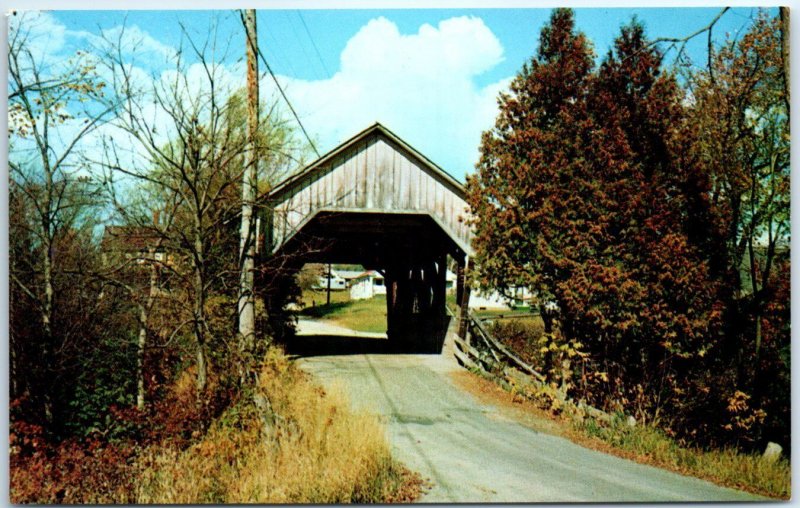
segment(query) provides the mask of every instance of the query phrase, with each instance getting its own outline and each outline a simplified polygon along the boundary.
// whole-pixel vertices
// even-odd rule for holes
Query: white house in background
[[[331,269],[330,278],[330,290],[344,290],[348,287],[345,279],[340,276],[335,272]],[[328,287],[328,274],[324,274],[320,276],[317,283],[314,287],[315,289],[326,290]]]
[[[446,293],[454,293],[456,290],[456,281],[457,277],[456,274],[449,270],[446,270]]]
[[[363,273],[351,281],[350,292],[351,299],[355,300],[372,298],[376,295],[386,295],[386,289],[384,277],[378,271],[370,270]]]
[[[347,287],[351,287],[354,280],[363,274],[364,272],[363,268],[359,270],[335,270],[334,274],[335,273],[346,281]]]
[[[533,295],[527,288],[519,287],[514,288],[510,288],[511,298],[506,297],[495,291],[487,294],[482,293],[474,290],[470,296],[469,306],[474,309],[485,310],[505,310],[520,307],[528,307],[532,305]]]

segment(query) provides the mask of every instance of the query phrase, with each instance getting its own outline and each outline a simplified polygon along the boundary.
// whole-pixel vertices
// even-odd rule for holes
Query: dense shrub
[[[48,442],[41,427],[16,421],[11,427],[10,442],[10,499],[12,503],[54,504],[59,503],[135,503],[134,488],[138,471],[133,463],[138,448],[129,442],[123,443],[111,443],[101,437],[94,437],[82,439],[72,438],[55,445]]]

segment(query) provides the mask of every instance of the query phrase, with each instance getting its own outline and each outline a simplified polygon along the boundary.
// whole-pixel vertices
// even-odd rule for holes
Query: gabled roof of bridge
[[[274,187],[268,194],[271,199],[279,198],[283,194],[308,178],[313,179],[314,173],[318,172],[322,173],[326,170],[328,163],[341,154],[371,135],[378,133],[399,146],[429,170],[434,177],[443,182],[463,199],[465,195],[464,185],[445,170],[432,161],[379,122],[376,122],[306,166],[301,170],[285,179]]]

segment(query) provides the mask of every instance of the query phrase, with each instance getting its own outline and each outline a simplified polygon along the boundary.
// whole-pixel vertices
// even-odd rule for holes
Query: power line
[[[310,145],[319,158],[321,155],[316,146],[311,139],[307,132],[294,108],[285,93],[282,86],[281,86],[274,73],[259,47],[256,47],[257,52],[281,94]],[[244,24],[244,16],[242,11],[240,11],[240,16]]]
[[[300,48],[304,56],[304,62],[310,62],[311,58],[309,57],[306,49],[306,45],[302,42],[296,27],[296,23],[290,15],[288,11],[284,11],[284,15],[291,29],[296,41],[297,46]]]
[[[258,53],[281,94],[288,106],[310,145],[319,158],[321,155],[316,146],[311,139],[307,132],[294,108],[285,93],[260,49],[258,49]]]
[[[327,67],[316,44],[312,35],[300,10],[296,10],[299,17],[313,46],[325,72],[327,77],[331,77],[332,76]]]
[[[266,29],[267,37],[272,41],[267,43],[267,52],[270,52],[274,58],[278,60],[278,64],[288,69],[294,76],[298,75],[292,62],[292,59],[282,54],[279,50],[280,45],[277,38],[274,34],[274,30]]]

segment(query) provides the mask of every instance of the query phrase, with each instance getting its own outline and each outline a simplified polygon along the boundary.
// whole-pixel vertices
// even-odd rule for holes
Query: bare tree
[[[121,100],[121,113],[113,124],[119,134],[105,138],[102,165],[109,171],[109,186],[119,188],[131,187],[150,188],[168,215],[157,224],[146,224],[147,214],[126,210],[124,204],[118,207],[128,224],[137,219],[176,253],[175,278],[183,282],[190,304],[191,326],[197,369],[197,387],[200,392],[206,387],[209,365],[209,343],[222,340],[231,354],[238,349],[227,344],[227,334],[235,330],[236,301],[232,301],[231,326],[229,331],[214,334],[208,323],[207,300],[214,291],[221,291],[236,297],[239,277],[239,252],[236,232],[242,208],[242,180],[248,164],[245,159],[250,151],[246,130],[243,94],[237,80],[218,62],[226,60],[227,47],[218,44],[214,33],[202,44],[197,44],[183,29],[183,41],[174,59],[174,66],[163,74],[143,79],[133,71],[122,48],[123,30],[116,41],[107,41],[109,49],[105,61],[109,67],[114,96]],[[257,166],[259,172],[291,159],[291,134],[281,122],[269,121],[270,131],[258,133],[255,150],[263,155]],[[265,114],[275,114],[274,104]]]
[[[155,231],[174,245],[187,267],[183,274],[191,303],[192,329],[196,351],[197,385],[199,394],[206,388],[208,367],[207,348],[209,330],[206,311],[206,301],[215,275],[211,270],[211,251],[215,237],[223,233],[235,215],[237,182],[241,179],[242,168],[240,159],[245,149],[244,140],[228,120],[227,93],[220,85],[220,69],[207,55],[217,49],[212,38],[203,46],[196,45],[187,37],[190,53],[199,66],[199,83],[189,77],[190,65],[180,53],[176,56],[174,73],[168,78],[154,78],[151,83],[138,83],[125,59],[118,40],[108,60],[113,74],[114,93],[122,99],[123,113],[115,126],[128,135],[144,158],[125,158],[111,138],[106,141],[104,165],[114,171],[132,177],[140,183],[148,182],[177,204],[175,226],[168,229],[154,225]],[[166,117],[160,122],[149,112],[153,106]]]
[[[18,204],[27,208],[17,216],[18,221],[12,229],[19,234],[27,234],[36,258],[32,260],[11,256],[11,283],[29,300],[38,315],[41,355],[44,365],[41,375],[48,377],[54,367],[54,355],[64,349],[65,334],[55,332],[59,286],[56,281],[63,268],[59,264],[57,244],[67,235],[74,235],[77,228],[87,223],[87,209],[96,204],[97,195],[93,192],[91,179],[80,171],[82,142],[96,129],[113,118],[118,103],[103,97],[104,82],[97,75],[95,62],[85,53],[79,52],[67,59],[57,59],[32,49],[36,42],[37,13],[23,13],[12,17],[9,27],[9,147],[10,189]],[[49,390],[43,392],[43,410],[46,421],[53,421],[53,403]],[[12,355],[12,373],[20,371]]]

